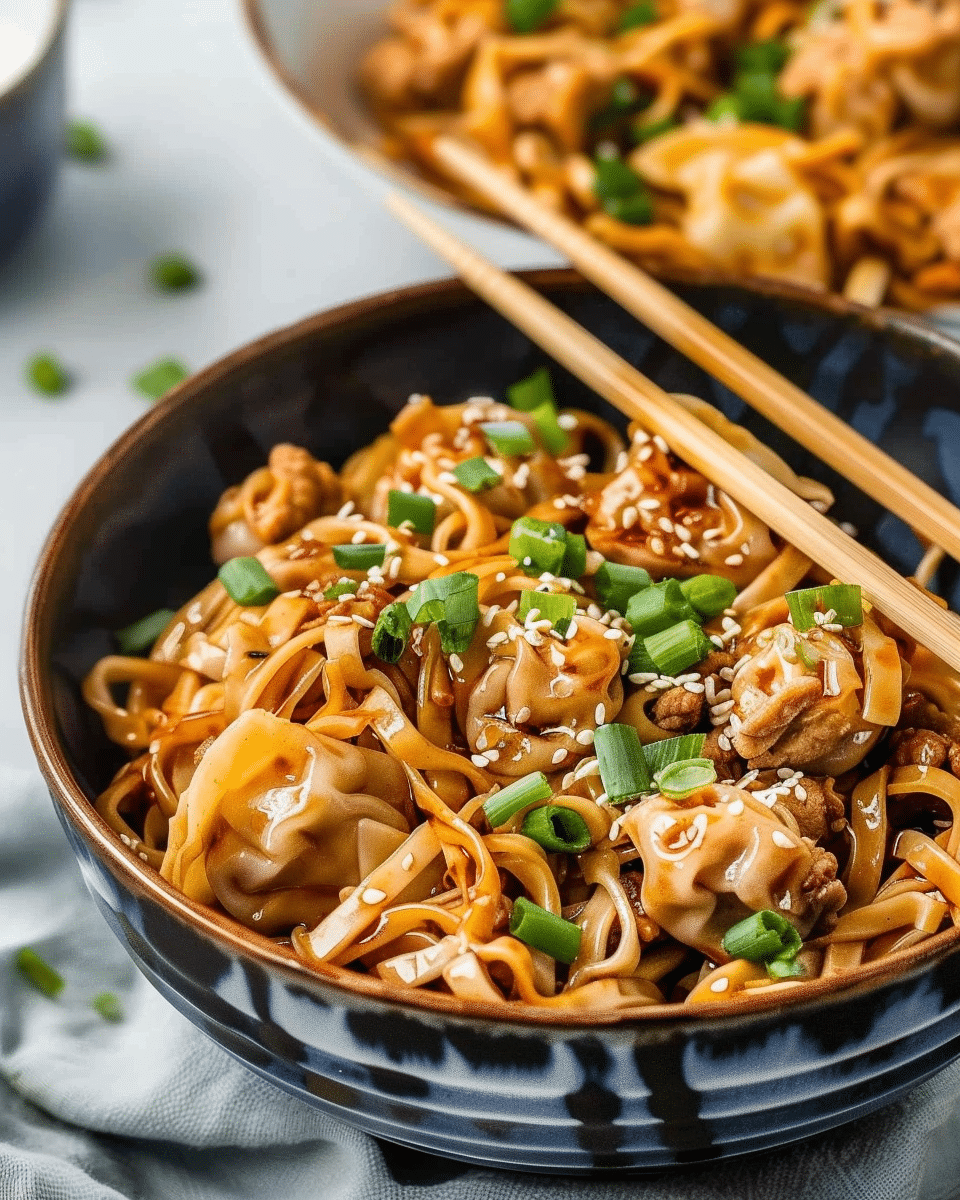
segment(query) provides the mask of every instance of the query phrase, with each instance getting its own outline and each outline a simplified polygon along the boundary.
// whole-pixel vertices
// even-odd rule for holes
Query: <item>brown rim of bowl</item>
[[[38,48],[21,73],[12,80],[10,84],[0,91],[0,107],[17,97],[20,93],[29,87],[45,63],[52,49],[62,34],[65,27],[71,0],[57,0],[51,7],[50,21]]]
[[[818,980],[771,995],[685,1008],[678,1004],[650,1005],[627,1010],[552,1010],[511,1003],[500,1006],[417,989],[405,989],[337,966],[308,966],[291,951],[226,916],[187,899],[121,843],[74,779],[58,739],[50,679],[42,669],[41,651],[48,638],[50,619],[47,602],[62,545],[69,539],[78,514],[117,460],[134,447],[142,435],[163,423],[171,410],[199,406],[207,383],[227,381],[260,355],[330,328],[379,317],[385,309],[395,309],[407,316],[441,311],[476,299],[458,279],[443,279],[377,294],[330,309],[273,332],[229,354],[188,379],[131,426],[106,450],[78,485],[58,517],[43,546],[30,585],[25,606],[20,657],[20,691],[25,720],[38,763],[58,807],[116,877],[130,889],[164,906],[174,917],[199,927],[213,940],[305,985],[322,978],[323,983],[347,994],[461,1018],[481,1018],[503,1026],[548,1026],[572,1029],[657,1022],[664,1028],[703,1027],[704,1021],[715,1019],[725,1024],[783,1009],[830,1002],[848,991],[863,992],[921,971],[925,965],[960,948],[960,928],[949,929],[887,959],[861,966],[842,979]],[[927,344],[930,350],[958,358],[958,344],[912,317],[889,310],[863,309],[834,295],[763,282],[742,283],[715,273],[685,272],[664,277],[669,281],[740,288],[779,299],[798,301],[837,315],[850,315],[878,331],[896,330]],[[585,290],[591,287],[570,269],[518,272],[525,281],[538,289]]]
[[[313,123],[319,126],[339,145],[392,184],[412,190],[427,200],[512,229],[523,229],[517,223],[493,210],[469,203],[431,180],[418,169],[413,161],[392,159],[371,142],[350,140],[336,126],[295,78],[291,75],[277,55],[261,15],[260,0],[240,0],[240,6],[249,32],[258,52],[283,90]]]

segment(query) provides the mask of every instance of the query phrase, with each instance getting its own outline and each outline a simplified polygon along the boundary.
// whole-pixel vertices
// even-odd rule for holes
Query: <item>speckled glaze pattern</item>
[[[67,8],[66,0],[58,0],[52,33],[39,61],[25,78],[7,91],[0,92],[0,266],[35,223],[51,196],[63,152],[65,109],[65,35]]]
[[[125,435],[80,487],[48,541],[27,607],[21,684],[31,735],[63,825],[97,904],[144,974],[180,1011],[254,1071],[319,1108],[380,1137],[468,1162],[565,1174],[655,1171],[778,1146],[853,1119],[887,1103],[960,1055],[960,947],[954,932],[939,935],[893,970],[873,965],[842,991],[812,985],[808,1000],[719,1012],[714,1005],[696,1017],[660,1009],[626,1020],[594,1015],[539,1018],[423,995],[403,1004],[378,980],[305,970],[284,950],[178,897],[107,831],[89,803],[120,762],[78,695],[78,680],[110,643],[109,631],[161,605],[178,605],[211,577],[204,522],[220,491],[260,463],[276,440],[296,441],[335,462],[378,432],[414,389],[446,402],[495,393],[543,361],[526,339],[453,283],[399,292],[313,319],[242,351],[193,379]],[[939,487],[960,499],[960,347],[906,319],[850,310],[839,302],[699,281],[679,287],[687,299]],[[666,387],[705,396],[739,420],[744,406],[602,297],[563,271],[529,276],[574,316]],[[920,552],[910,533],[820,468],[837,490],[839,511],[901,568],[909,570]],[[560,401],[613,414],[561,370],[554,372]],[[812,469],[809,459],[751,416],[746,420],[801,469]],[[956,605],[957,575],[950,569],[941,583]]]

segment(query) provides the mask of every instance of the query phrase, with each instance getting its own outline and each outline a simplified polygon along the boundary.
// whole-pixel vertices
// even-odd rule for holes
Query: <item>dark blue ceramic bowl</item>
[[[40,6],[49,9],[49,17],[44,37],[37,55],[24,72],[5,89],[0,88],[0,266],[35,223],[50,197],[63,153],[65,113],[65,36],[68,0],[56,0]]]
[[[380,431],[413,390],[450,402],[502,390],[543,360],[527,340],[455,283],[439,283],[376,297],[316,317],[263,339],[191,379],[126,433],[87,476],[60,517],[41,557],[26,610],[21,688],[32,741],[63,825],[102,913],[146,976],[177,1008],[253,1070],[329,1114],[387,1139],[480,1164],[570,1173],[669,1168],[777,1146],[859,1117],[894,1099],[960,1055],[960,933],[942,933],[898,960],[860,969],[843,988],[821,982],[776,1003],[753,999],[735,1008],[645,1009],[634,1017],[540,1014],[463,1002],[429,993],[399,993],[377,980],[331,968],[313,972],[288,951],[181,897],[117,840],[90,804],[120,763],[79,695],[79,680],[98,657],[111,649],[110,631],[160,606],[177,607],[211,577],[205,522],[221,491],[259,465],[277,440],[295,441],[336,463]],[[702,279],[678,285],[684,297],[941,489],[960,491],[960,345],[900,316],[856,310],[836,300],[762,287],[738,287]],[[546,271],[527,278],[664,386],[705,396],[757,429],[799,468],[826,477],[838,494],[838,509],[901,569],[910,570],[920,552],[909,531],[747,413],[739,402],[571,273]],[[560,399],[620,419],[564,372],[556,372]],[[947,571],[941,585],[956,605],[956,573]]]

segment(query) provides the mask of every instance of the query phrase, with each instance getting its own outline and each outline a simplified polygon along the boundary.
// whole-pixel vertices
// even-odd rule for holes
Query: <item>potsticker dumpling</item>
[[[836,878],[837,863],[834,856],[784,825],[766,805],[750,793],[730,785],[716,785],[703,789],[688,808],[659,795],[635,805],[622,819],[622,827],[635,845],[644,865],[641,899],[644,912],[674,938],[703,952],[716,963],[729,960],[720,943],[729,928],[752,913],[764,909],[782,913],[805,938],[818,921],[836,912],[846,902],[845,888]]]
[[[169,845],[161,868],[162,875],[192,899],[205,904],[217,903],[250,928],[269,935],[302,923],[315,924],[337,905],[341,888],[352,887],[396,849],[411,829],[409,787],[400,764],[385,753],[323,736],[259,709],[242,713],[207,749],[170,825]]]

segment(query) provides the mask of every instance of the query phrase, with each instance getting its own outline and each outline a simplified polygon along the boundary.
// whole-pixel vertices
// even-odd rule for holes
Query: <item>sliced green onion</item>
[[[669,116],[650,122],[644,122],[639,119],[633,123],[632,130],[633,138],[637,144],[644,144],[680,127],[680,123],[675,117]]]
[[[505,0],[505,12],[507,20],[512,29],[519,33],[529,33],[539,28],[551,15],[557,6],[559,0]]]
[[[652,0],[640,0],[637,4],[633,5],[623,13],[618,26],[618,32],[623,32],[655,23],[659,19],[656,7]]]
[[[587,553],[586,540],[584,536],[567,531],[564,557],[561,565],[560,574],[563,578],[575,580],[583,576],[586,570]]]
[[[731,605],[737,594],[736,586],[727,578],[715,575],[703,574],[683,580],[679,584],[681,592],[699,616],[705,620],[718,616]]]
[[[21,973],[36,989],[49,998],[56,998],[65,986],[64,978],[36,952],[28,947],[20,950],[16,957],[16,964]]]
[[[625,616],[635,634],[644,638],[662,631],[682,621],[697,618],[696,612],[684,595],[678,580],[668,579],[635,593],[628,602]]]
[[[674,763],[701,757],[707,735],[700,733],[683,735],[643,745],[643,753],[652,777],[655,776]]]
[[[765,962],[775,959],[787,961],[795,957],[802,945],[800,935],[794,926],[783,916],[770,910],[760,910],[731,927],[722,938],[721,944],[724,951],[733,958],[740,958],[752,962]]]
[[[480,616],[478,597],[479,577],[470,573],[458,572],[450,575],[425,580],[420,583],[406,603],[408,612],[412,620],[419,623],[437,622],[443,652],[463,654],[469,647]]]
[[[553,402],[548,402],[531,411],[540,439],[545,449],[551,454],[555,456],[562,454],[569,448],[570,441],[569,436],[560,426],[556,407]]]
[[[591,843],[589,828],[580,814],[571,809],[555,805],[545,805],[531,811],[524,819],[521,832],[549,852],[577,854],[586,849]]]
[[[564,637],[575,614],[577,606],[575,597],[568,594],[540,592],[529,589],[521,593],[517,616],[522,622],[532,610],[539,610],[540,619],[548,620],[560,636]]]
[[[279,594],[279,590],[270,576],[259,560],[254,557],[239,557],[226,561],[218,571],[218,577],[232,600],[239,605],[248,606],[259,606],[267,604]]]
[[[437,508],[436,503],[428,496],[391,489],[388,494],[388,525],[393,528],[398,528],[405,522],[409,522],[415,532],[428,536],[434,532]]]
[[[546,367],[540,367],[530,375],[508,387],[506,392],[509,403],[517,411],[532,412],[544,404],[555,404],[555,400],[550,373]]]
[[[569,964],[575,960],[579,951],[582,935],[581,929],[575,924],[549,912],[521,895],[514,902],[509,924],[510,933],[524,943],[547,954],[557,961]]]
[[[608,561],[604,561],[593,577],[594,585],[599,602],[608,610],[616,610],[625,616],[630,597],[651,586],[651,578],[646,569]]]
[[[766,968],[769,976],[774,980],[805,976],[806,972],[802,964],[793,957],[782,958],[778,957],[766,962]]]
[[[51,396],[63,394],[70,386],[70,376],[59,360],[49,353],[35,355],[27,364],[26,371],[27,378],[32,387],[43,395]]]
[[[794,648],[798,657],[808,670],[816,670],[820,661],[819,657],[804,639],[798,638],[795,643]]]
[[[598,760],[601,779],[607,798],[614,803],[619,803],[651,790],[652,781],[637,731],[633,726],[615,723],[599,726],[595,733],[594,752]]]
[[[660,674],[673,677],[706,658],[716,648],[694,620],[685,620],[665,630],[643,639],[644,648]]]
[[[779,90],[776,76],[768,73],[751,71],[738,74],[734,83],[734,93],[739,103],[740,116],[742,120],[770,124],[795,131],[800,130],[805,112],[805,103],[802,98],[790,99],[783,97]]]
[[[626,224],[637,225],[645,225],[652,222],[654,213],[652,200],[649,194],[644,190],[639,190],[627,198],[611,198],[603,202],[603,206],[608,215]]]
[[[503,457],[525,456],[534,453],[536,447],[533,437],[526,425],[515,421],[481,423],[480,427],[492,447]]]
[[[132,383],[135,388],[150,399],[158,400],[189,377],[189,370],[178,360],[168,358],[159,360],[133,376]]]
[[[147,655],[161,634],[175,614],[173,610],[160,609],[116,632],[115,637],[122,655],[141,656]]]
[[[642,674],[659,675],[659,670],[647,651],[643,639],[637,638],[629,654],[629,674]]]
[[[351,580],[341,580],[324,591],[324,598],[330,601],[337,600],[346,595],[355,595],[358,585],[357,581]]]
[[[516,815],[533,804],[549,799],[553,793],[546,776],[541,772],[534,772],[515,781],[489,797],[482,806],[491,828],[495,829],[503,826]]]
[[[791,54],[789,47],[783,42],[772,39],[764,41],[741,45],[735,49],[734,56],[738,73],[760,73],[776,75],[782,70]]]
[[[114,993],[104,992],[95,996],[91,1002],[92,1006],[105,1021],[118,1022],[123,1020],[123,1012],[118,998]]]
[[[346,570],[366,571],[373,567],[381,567],[385,561],[386,547],[383,543],[338,544],[330,548],[336,565]]]
[[[453,469],[453,473],[461,486],[471,493],[477,493],[496,486],[502,482],[502,477],[483,457],[477,456],[457,464]]]
[[[526,573],[537,576],[547,572],[554,575],[561,575],[563,562],[566,552],[566,531],[562,525],[524,516],[515,521],[511,529],[509,551]]]
[[[705,112],[705,117],[712,121],[718,121],[726,117],[732,117],[738,120],[743,119],[740,100],[737,96],[727,93],[718,97]]]
[[[93,123],[88,121],[75,120],[68,122],[65,132],[66,148],[73,157],[85,163],[101,163],[107,156],[107,144],[101,133]]]
[[[405,649],[412,625],[412,621],[406,606],[401,602],[396,602],[383,609],[380,613],[372,635],[372,648],[377,657],[388,663],[395,664],[401,657]]]
[[[815,614],[834,613],[831,622],[846,627],[855,627],[863,624],[862,590],[859,585],[835,584],[788,592],[786,598],[793,626],[800,632],[808,631],[818,624]]]
[[[149,276],[154,285],[162,291],[182,291],[195,286],[200,280],[200,272],[186,256],[177,251],[159,256],[150,264]]]
[[[716,766],[710,758],[696,758],[672,763],[654,776],[654,782],[664,796],[673,799],[681,799],[717,781]]]
[[[594,160],[595,172],[594,193],[601,202],[616,199],[624,200],[637,194],[644,186],[643,181],[630,165],[617,155],[599,155]]]

